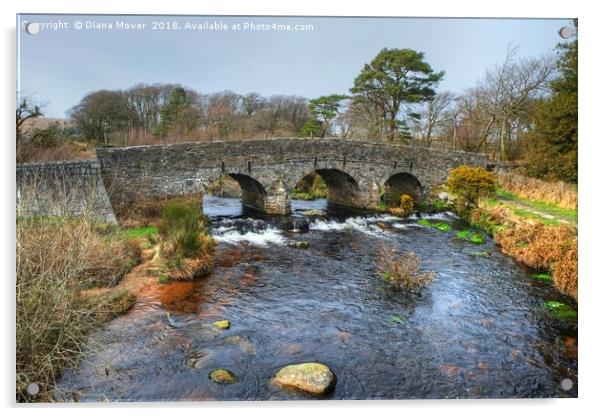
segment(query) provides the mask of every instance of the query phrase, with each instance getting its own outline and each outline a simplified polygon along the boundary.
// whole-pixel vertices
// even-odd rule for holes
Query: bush
[[[420,263],[419,257],[413,252],[407,252],[400,255],[392,249],[385,249],[383,248],[379,254],[377,263],[381,277],[388,282],[394,290],[412,291],[417,290],[431,283],[436,278],[436,273],[432,272],[423,272],[419,271]]]
[[[547,227],[539,223],[532,224],[522,224],[505,230],[495,235],[503,252],[510,255],[529,267],[539,270],[551,270],[555,286],[563,293],[568,295],[577,301],[578,293],[578,260],[577,239],[572,228],[568,226]]]
[[[56,147],[62,139],[64,139],[63,131],[62,130],[58,123],[54,123],[45,128],[36,128],[33,132],[31,137],[31,141],[33,145],[37,147],[46,149]]]
[[[45,218],[23,219],[19,218],[17,222],[16,245],[16,382],[18,401],[51,400],[55,381],[59,378],[61,368],[74,364],[86,341],[87,334],[101,322],[132,305],[132,295],[123,292],[111,297],[83,297],[82,291],[91,287],[105,287],[116,283],[133,263],[138,261],[139,249],[115,235],[100,235],[86,219],[70,220],[59,218]],[[36,382],[42,391],[35,398],[25,393],[26,385]]]
[[[451,192],[455,193],[461,199],[461,203],[467,206],[477,206],[480,199],[489,195],[495,191],[496,183],[494,175],[481,167],[471,167],[463,165],[452,170],[447,182]]]
[[[193,258],[205,253],[211,248],[205,239],[201,239],[200,235],[204,232],[204,220],[199,207],[195,203],[184,200],[171,200],[166,203],[163,211],[161,221],[159,227],[159,232],[163,240],[164,244],[163,248],[168,257],[173,257],[177,256]]]
[[[174,280],[188,280],[206,275],[213,269],[213,263],[212,254],[217,243],[214,239],[205,233],[204,224],[205,220],[196,203],[184,200],[172,200],[167,203],[164,209],[161,222],[159,226],[159,232],[162,239],[161,244],[161,252],[166,261],[165,265],[169,271],[169,277]]]

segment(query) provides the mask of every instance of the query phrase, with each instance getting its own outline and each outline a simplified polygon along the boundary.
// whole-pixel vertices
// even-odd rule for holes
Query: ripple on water
[[[329,397],[339,399],[365,399],[517,397],[573,397],[577,395],[577,330],[570,326],[559,326],[540,312],[542,301],[560,296],[551,286],[533,286],[527,273],[488,240],[480,249],[493,253],[487,259],[469,255],[474,246],[454,238],[454,234],[417,226],[417,217],[404,220],[385,215],[359,215],[311,218],[309,233],[294,235],[280,228],[277,220],[239,217],[230,200],[220,201],[217,207],[208,207],[205,199],[205,209],[213,209],[212,232],[221,243],[216,252],[216,269],[208,278],[185,285],[165,285],[147,305],[139,304],[128,314],[110,322],[91,336],[90,348],[77,370],[66,370],[58,386],[68,391],[79,391],[80,400],[209,400],[312,399],[303,393],[275,388],[268,382],[277,370],[290,363],[317,361],[328,365],[337,376],[337,385]],[[377,276],[374,260],[383,244],[401,251],[415,251],[422,259],[422,267],[437,272],[437,279],[419,295],[408,296],[391,291]],[[208,373],[215,368],[226,368],[237,375],[239,382],[225,387],[211,382]],[[459,229],[467,226],[450,213],[427,217],[444,221]],[[300,238],[311,242],[307,250],[288,248],[286,240]],[[232,324],[225,330],[214,328],[212,322],[227,318]],[[559,386],[564,377],[575,383],[568,393]],[[301,209],[324,209],[311,203],[303,204]]]

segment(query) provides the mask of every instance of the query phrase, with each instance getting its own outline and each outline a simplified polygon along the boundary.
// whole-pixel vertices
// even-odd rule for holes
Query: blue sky
[[[205,93],[215,92],[228,89],[239,93],[258,92],[264,95],[279,94],[296,94],[310,98],[333,93],[347,93],[359,71],[383,48],[411,48],[425,53],[425,58],[435,70],[447,72],[438,89],[459,92],[473,84],[487,68],[503,61],[508,44],[518,45],[521,57],[550,52],[561,39],[557,33],[561,27],[570,25],[570,19],[472,19],[275,17],[137,16],[20,15],[18,19],[18,88],[46,103],[45,114],[51,117],[64,117],[67,110],[78,103],[85,94],[100,89],[124,89],[139,83],[178,83]],[[299,31],[281,31],[231,30],[234,24],[246,23],[267,24],[313,25],[313,30]],[[64,25],[57,30],[42,27],[36,35],[28,35],[23,28],[23,21]],[[186,22],[192,24],[221,22],[228,25],[228,29],[216,31],[185,29]],[[146,24],[143,30],[115,29],[116,22]],[[153,30],[153,22],[177,22],[178,29]],[[113,25],[112,29],[85,29],[86,21]],[[74,28],[76,20],[82,22],[84,28],[78,30]]]

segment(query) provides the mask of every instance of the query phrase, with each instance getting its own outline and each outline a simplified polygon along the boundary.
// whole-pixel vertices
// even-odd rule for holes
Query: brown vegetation
[[[115,214],[122,226],[126,228],[131,228],[144,227],[154,225],[159,225],[163,214],[163,210],[167,203],[172,200],[181,201],[185,201],[191,204],[195,204],[200,212],[202,205],[202,201],[200,195],[193,195],[189,196],[183,196],[156,198],[141,198],[128,204],[124,204],[114,207]],[[109,192],[113,191],[109,188]]]
[[[436,278],[436,273],[432,272],[424,272],[419,270],[420,266],[420,258],[413,252],[407,252],[401,255],[391,248],[382,248],[377,259],[377,263],[380,274],[383,279],[390,283],[394,290],[413,291],[421,288],[431,283]]]
[[[538,270],[551,272],[554,284],[559,291],[578,301],[578,243],[574,228],[567,225],[548,226],[536,221],[517,218],[509,210],[497,205],[496,207],[480,208],[472,210],[469,220],[474,225],[492,234],[504,253],[511,256],[527,266]]]
[[[577,209],[578,205],[578,194],[576,186],[570,185],[563,182],[547,182],[542,180],[513,173],[502,173],[497,175],[498,183],[502,188],[519,196],[520,197],[557,205],[563,208],[572,209]]]
[[[86,341],[86,334],[101,322],[127,310],[133,303],[131,294],[125,291],[109,292],[96,296],[82,296],[84,289],[100,286],[105,287],[116,284],[139,260],[140,250],[114,235],[101,235],[87,219],[73,220],[53,219],[19,219],[17,223],[16,348],[17,401],[51,400],[53,387],[63,367],[74,364]],[[40,386],[41,393],[35,397],[25,394],[26,386],[35,382]]]

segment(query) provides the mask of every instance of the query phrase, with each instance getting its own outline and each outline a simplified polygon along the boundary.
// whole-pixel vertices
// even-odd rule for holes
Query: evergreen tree
[[[385,48],[368,64],[366,64],[355,80],[351,92],[355,94],[354,98],[371,104],[382,116],[389,140],[397,138],[400,129],[404,135],[407,128],[406,124],[398,119],[398,115],[402,106],[426,101],[435,95],[434,88],[443,77],[444,72],[435,72],[424,59],[424,53],[418,52],[411,49],[389,49]]]
[[[530,136],[527,157],[527,170],[530,175],[549,180],[560,180],[577,184],[578,158],[577,160],[578,144],[578,44],[576,39],[569,43],[559,44],[557,48],[561,54],[558,63],[560,76],[550,83],[552,94],[550,98],[539,105],[534,118],[534,127]]]

